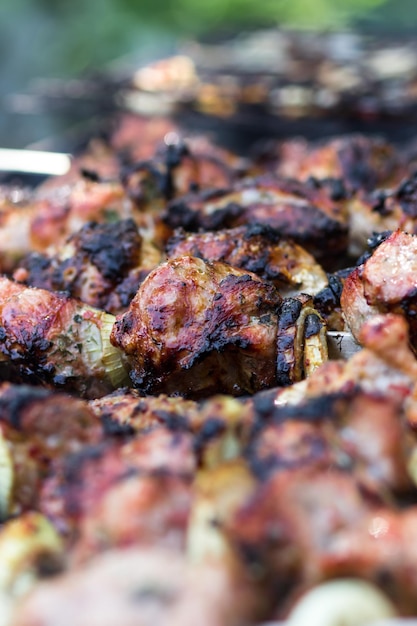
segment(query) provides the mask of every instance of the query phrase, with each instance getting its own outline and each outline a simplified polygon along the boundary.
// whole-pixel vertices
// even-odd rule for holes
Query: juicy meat
[[[314,295],[327,284],[326,274],[312,256],[300,246],[287,239],[281,237],[267,225],[256,225],[251,227],[239,227],[234,229],[203,233],[188,234],[181,230],[176,232],[168,242],[167,249],[168,256],[172,258],[188,254],[209,261],[221,261],[255,273],[265,280],[271,281],[282,295],[291,295],[302,292]]]
[[[135,386],[149,392],[180,393],[186,395],[206,395],[211,392],[224,392],[234,394],[251,393],[274,384],[278,309],[282,299],[273,286],[262,281],[255,275],[219,262],[208,263],[193,257],[181,257],[164,263],[151,273],[141,286],[128,311],[116,321],[111,337],[112,342],[124,351],[132,365],[131,376]]]

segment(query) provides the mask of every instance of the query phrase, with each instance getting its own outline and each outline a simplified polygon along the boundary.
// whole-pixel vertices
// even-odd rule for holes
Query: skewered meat
[[[193,626],[197,623],[202,626],[213,626],[218,623],[227,626],[238,626],[255,612],[257,601],[252,589],[238,581],[216,564],[195,565],[188,563],[183,556],[164,549],[141,548],[129,550],[115,550],[98,557],[84,568],[74,570],[61,578],[39,585],[38,589],[18,608],[12,626],[89,626],[94,622],[103,626],[113,626],[116,622],[121,626]]]
[[[199,394],[220,391],[239,393],[251,392],[273,385],[275,378],[275,366],[277,322],[281,298],[272,285],[262,282],[258,277],[220,262],[207,263],[193,257],[182,257],[167,262],[150,274],[133,300],[127,313],[116,322],[112,335],[112,341],[125,352],[132,362],[133,369],[131,375],[135,385],[147,391],[162,391]]]
[[[43,186],[30,197],[3,194],[0,221],[0,263],[20,283],[0,278],[0,377],[48,387],[2,384],[0,392],[0,551],[8,540],[21,558],[6,582],[0,578],[0,597],[11,625],[82,626],[96,617],[101,624],[182,623],[233,626],[288,616],[303,592],[334,577],[352,576],[375,583],[400,613],[416,614],[417,386],[416,339],[414,289],[415,237],[402,231],[414,232],[415,178],[397,184],[408,169],[399,153],[385,143],[358,137],[333,140],[320,147],[283,143],[281,154],[246,162],[200,138],[182,138],[176,126],[162,122],[139,128],[140,142],[130,131],[95,147],[74,166],[70,175]],[[347,361],[327,361],[326,324],[342,331],[346,326],[341,310],[364,347]],[[39,582],[39,565],[55,576],[54,582]],[[370,236],[372,249],[360,259],[347,257],[361,252]],[[69,397],[50,390],[51,385],[72,393]],[[36,537],[26,531],[32,519]],[[52,560],[37,559],[38,549]],[[379,232],[399,228],[393,235]]]
[[[3,375],[20,376],[28,380],[44,382],[75,391],[84,396],[95,397],[102,395],[127,381],[127,377],[122,354],[110,344],[109,337],[114,318],[110,315],[86,305],[63,294],[55,293],[40,289],[26,287],[3,277],[0,281],[0,360],[3,367]]]
[[[97,222],[114,222],[115,220],[132,217],[133,208],[122,187],[116,183],[99,183],[80,179],[74,185],[36,194],[30,201],[16,204],[10,202],[3,204],[0,214],[0,258],[2,272],[13,270],[17,262],[27,254],[34,251],[43,253],[49,246],[58,248],[69,235],[77,231],[87,222],[93,220]]]
[[[148,392],[163,392],[197,396],[217,392],[223,392],[235,395],[254,392],[272,385],[278,381],[284,385],[301,378],[304,370],[318,366],[314,359],[325,360],[327,356],[324,351],[303,364],[303,347],[310,337],[319,337],[319,346],[326,345],[321,334],[322,322],[315,310],[311,307],[309,297],[285,301],[281,308],[281,297],[271,284],[261,281],[256,275],[217,261],[208,262],[192,257],[186,256],[173,259],[160,266],[149,275],[142,285],[126,313],[117,320],[112,331],[112,343],[124,351],[132,366],[131,376],[134,386]],[[311,320],[311,329],[303,329]]]

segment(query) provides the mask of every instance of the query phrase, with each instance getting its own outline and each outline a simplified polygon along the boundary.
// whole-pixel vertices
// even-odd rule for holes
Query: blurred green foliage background
[[[68,78],[107,68],[110,61],[124,57],[136,65],[171,54],[181,41],[196,38],[212,40],[261,27],[281,26],[308,29],[331,29],[358,28],[363,32],[396,34],[401,33],[414,34],[417,15],[417,0],[0,0],[0,146],[21,147],[53,134],[58,134],[80,120],[86,113],[67,105],[62,111],[52,99],[42,105],[27,95],[36,92],[36,78]]]
[[[75,75],[86,69],[99,66],[118,56],[142,49],[154,55],[154,51],[170,44],[178,38],[201,36],[275,24],[281,24],[305,28],[339,28],[358,23],[375,29],[400,30],[414,28],[417,11],[417,0],[0,0],[0,77],[10,76],[12,70],[19,73],[26,80],[35,75]]]

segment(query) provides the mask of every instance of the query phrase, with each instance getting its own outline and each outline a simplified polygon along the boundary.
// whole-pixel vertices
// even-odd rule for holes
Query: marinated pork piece
[[[72,556],[77,560],[85,560],[98,551],[106,550],[116,546],[162,544],[180,550],[184,545],[192,494],[191,483],[195,469],[196,461],[191,434],[159,427],[124,441],[106,439],[97,445],[86,446],[78,452],[57,458],[52,469],[41,490],[40,509],[68,539],[72,545],[77,542]]]
[[[341,298],[341,302],[345,318],[354,336],[359,339],[360,330],[365,320],[379,313],[396,313],[404,316],[410,326],[410,339],[413,346],[417,345],[417,328],[415,319],[415,295],[417,284],[416,276],[417,262],[417,237],[400,231],[396,231],[378,246],[370,258],[346,279]]]
[[[348,238],[348,224],[345,197],[332,200],[332,190],[321,184],[303,184],[293,180],[276,179],[271,177],[261,177],[257,179],[247,179],[235,185],[233,189],[227,191],[217,190],[210,192],[185,196],[171,203],[168,207],[165,221],[172,228],[182,227],[186,230],[194,232],[200,229],[209,231],[246,225],[262,224],[271,227],[283,238],[290,238],[307,249],[319,262],[334,263],[336,257],[347,250]]]
[[[21,377],[25,380],[50,385],[80,394],[86,397],[99,397],[128,381],[122,353],[111,345],[109,339],[111,328],[115,318],[103,312],[86,305],[61,293],[55,293],[40,289],[26,287],[3,277],[0,281],[0,361],[2,368],[1,377],[8,379],[15,380]]]
[[[110,437],[125,438],[144,433],[150,429],[164,426],[173,432],[192,433],[194,437],[194,449],[199,464],[205,467],[216,467],[225,461],[239,457],[247,444],[253,427],[253,410],[250,404],[226,395],[214,396],[199,403],[179,397],[171,397],[164,395],[140,397],[135,390],[124,389],[90,402],[89,406],[102,423],[105,434]]]
[[[130,375],[135,387],[147,393],[165,393],[198,398],[213,393],[228,393],[234,395],[252,393],[275,384],[288,385],[310,373],[327,358],[327,346],[323,321],[312,306],[311,298],[303,294],[298,298],[289,298],[283,301],[271,283],[264,282],[254,274],[217,261],[209,263],[194,257],[186,256],[173,259],[161,265],[149,275],[142,285],[126,313],[118,318],[113,328],[111,338],[115,345],[123,350],[132,368]]]
[[[193,257],[180,257],[161,265],[147,277],[132,302],[128,311],[116,321],[111,337],[113,343],[124,351],[132,366],[131,377],[135,386],[148,392],[177,393],[194,396],[225,392],[236,395],[253,392],[273,385],[275,380],[277,325],[281,297],[272,285],[264,282],[255,275],[219,262],[208,263]]]
[[[370,191],[379,187],[389,187],[399,183],[408,170],[393,146],[382,139],[366,137],[360,134],[331,139],[318,144],[310,144],[302,140],[292,140],[283,142],[278,146],[277,155],[276,172],[281,176],[306,180],[311,177],[319,179],[341,179],[348,189],[354,191],[361,189]]]
[[[276,405],[273,395],[258,402],[255,395],[253,407],[254,412],[253,421],[258,424],[258,431],[247,448],[248,461],[256,474],[263,478],[281,469],[294,469],[302,467],[348,469],[354,473],[357,480],[370,492],[381,494],[390,502],[393,494],[407,493],[413,490],[413,483],[408,471],[408,461],[415,442],[404,418],[403,402],[380,392],[372,392],[347,388],[340,379],[341,386],[338,392],[328,392],[324,390],[322,395],[311,395],[291,405]]]
[[[101,398],[92,401],[88,404],[101,421],[105,433],[109,436],[118,437],[128,437],[138,433],[145,432],[151,428],[158,426],[165,426],[175,431],[184,432],[191,431],[194,416],[198,418],[200,411],[196,402],[179,397],[169,397],[165,395],[141,397],[135,390],[123,388]]]
[[[298,293],[307,293],[313,296],[327,285],[327,277],[323,270],[311,255],[300,246],[287,239],[280,237],[277,232],[266,225],[242,226],[234,229],[203,233],[187,233],[182,230],[176,231],[167,244],[167,253],[170,258],[175,258],[187,254],[208,261],[221,261],[257,274],[264,280],[271,281],[283,296],[289,296]]]
[[[69,238],[56,254],[32,253],[21,262],[18,269],[14,272],[14,278],[20,282],[51,291],[66,291],[69,295],[97,308],[116,314],[126,309],[146,275],[157,266],[161,259],[161,253],[157,248],[141,236],[135,223],[131,218],[111,224],[99,224],[95,222],[89,222]]]
[[[282,618],[303,587],[309,587],[331,577],[352,576],[369,579],[379,586],[402,611],[414,613],[416,609],[414,589],[417,572],[411,554],[404,557],[408,539],[413,542],[410,525],[417,514],[417,508],[413,506],[403,513],[392,502],[390,491],[386,492],[381,484],[364,481],[360,459],[349,446],[351,442],[348,431],[341,430],[343,446],[338,449],[338,441],[331,429],[321,429],[317,421],[312,423],[311,414],[301,409],[297,419],[269,426],[261,433],[255,457],[248,457],[260,481],[251,496],[228,517],[223,519],[222,530],[226,538],[248,566],[263,571],[266,582],[274,588],[278,619]],[[378,478],[379,472],[384,466],[384,452],[379,469],[368,456],[368,478]],[[367,415],[377,420],[378,405]],[[387,458],[392,458],[396,452],[392,448]]]
[[[60,188],[36,192],[31,200],[15,204],[11,202],[2,205],[0,212],[0,260],[2,272],[12,271],[19,260],[29,253],[34,252],[43,253],[50,245],[56,250],[71,234],[77,231],[86,223],[93,220],[97,222],[114,222],[120,219],[132,217],[134,210],[122,187],[116,183],[99,183],[82,179],[71,186],[64,186]]]
[[[52,581],[43,583],[18,607],[10,626],[91,626],[96,624],[102,626],[153,626],[157,624],[161,626],[235,626],[254,621],[259,602],[252,588],[216,564],[190,565],[183,556],[167,549],[144,547],[128,550],[115,550],[100,556],[83,568],[74,570]]]
[[[15,514],[38,507],[42,481],[47,477],[53,461],[68,454],[74,454],[82,450],[83,446],[98,444],[102,439],[102,429],[99,421],[85,401],[47,390],[23,385],[11,385],[4,382],[0,387],[0,426],[3,438],[7,443],[13,470],[13,483],[12,496],[8,513]],[[2,494],[5,486],[3,470],[2,481]]]

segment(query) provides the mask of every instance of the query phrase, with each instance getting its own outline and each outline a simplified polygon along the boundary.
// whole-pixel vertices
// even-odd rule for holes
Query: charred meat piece
[[[185,557],[169,549],[142,547],[129,550],[115,550],[99,556],[85,567],[75,569],[52,581],[47,581],[42,584],[20,604],[12,626],[89,626],[94,622],[103,626],[112,626],[116,623],[122,626],[193,626],[197,623],[201,626],[239,626],[243,623],[252,623],[255,615],[254,608],[259,603],[253,590],[216,563],[201,565],[190,564]]]
[[[71,543],[77,540],[76,555],[77,560],[84,560],[98,551],[117,546],[163,542],[178,549],[183,545],[191,499],[191,480],[196,467],[191,434],[174,432],[160,426],[131,440],[121,441],[113,439],[103,441],[98,445],[86,446],[78,452],[56,459],[49,477],[43,483],[40,508],[69,539]]]
[[[0,425],[3,436],[9,448],[13,469],[13,480],[12,501],[9,508],[9,513],[17,514],[22,511],[35,508],[39,503],[40,489],[42,482],[47,477],[52,461],[62,456],[80,451],[84,445],[97,444],[102,438],[102,427],[93,412],[84,401],[44,389],[20,385],[10,385],[4,382],[0,387]],[[5,484],[3,471],[2,480],[2,493],[4,493]]]
[[[416,281],[417,257],[417,237],[397,230],[378,246],[372,255],[346,279],[341,298],[341,303],[346,320],[353,334],[358,338],[364,321],[380,313],[394,313],[402,315],[406,318],[410,328],[410,339],[413,346],[417,346],[417,328],[415,318],[417,279]]]
[[[227,191],[220,191],[180,198],[169,205],[165,221],[172,228],[182,227],[188,231],[215,230],[239,226],[261,224],[268,225],[283,237],[292,239],[304,247],[322,262],[330,263],[338,255],[346,250],[348,230],[347,215],[344,201],[334,202],[325,188],[291,181],[265,177],[253,180],[249,179],[236,185],[234,189]]]
[[[297,298],[282,299],[271,283],[264,282],[253,274],[218,261],[206,262],[195,257],[186,256],[172,259],[154,270],[143,283],[126,313],[118,318],[112,331],[111,340],[124,351],[132,367],[131,376],[134,386],[148,393],[162,392],[193,397],[205,397],[210,393],[229,393],[233,395],[252,393],[277,384],[288,385],[309,374],[328,357],[324,322],[312,305],[311,297],[303,294]]]
[[[265,397],[259,405],[255,396],[253,405],[254,413],[253,419],[258,428],[246,451],[248,462],[257,476],[264,478],[277,471],[306,467],[323,469],[331,467],[352,471],[365,489],[387,498],[386,502],[391,503],[392,495],[414,491],[407,464],[413,442],[413,438],[403,418],[403,401],[376,391],[365,391],[359,388],[349,389],[341,384],[340,390],[305,397],[294,404],[280,405],[271,396],[269,405]]]
[[[81,300],[87,304],[115,314],[124,310],[135,294],[140,284],[149,272],[157,266],[161,257],[160,250],[142,238],[134,221],[129,219],[110,224],[88,223],[68,239],[67,243],[54,255],[33,253],[21,262],[14,274],[15,279],[28,285],[54,291],[66,291],[73,297]]]
[[[2,272],[13,270],[19,260],[29,253],[34,252],[42,253],[50,246],[56,249],[73,233],[77,231],[85,224],[93,220],[100,223],[113,222],[133,216],[134,210],[122,187],[116,183],[101,183],[85,180],[80,180],[72,185],[49,190],[39,190],[30,200],[15,204],[11,202],[2,205],[0,212],[0,243],[1,251],[0,260]]]
[[[278,146],[277,155],[276,172],[280,175],[305,180],[311,177],[319,179],[341,179],[346,186],[348,190],[355,191],[361,189],[370,191],[378,187],[389,187],[399,182],[407,171],[405,166],[394,147],[382,139],[366,137],[362,135],[352,135],[328,140],[320,145],[310,144],[301,140],[291,140]]]
[[[294,295],[301,292],[313,295],[325,287],[327,283],[326,275],[320,266],[311,255],[300,246],[287,239],[280,237],[277,232],[266,225],[255,225],[239,227],[234,229],[203,233],[188,234],[182,230],[177,231],[167,244],[167,253],[170,258],[181,256],[186,254],[209,261],[221,261],[257,274],[264,280],[271,281],[283,296]]]
[[[137,206],[144,210],[158,206],[162,209],[167,201],[193,191],[215,188],[219,189],[228,188],[234,181],[236,173],[228,162],[232,160],[227,153],[216,149],[207,142],[189,142],[182,139],[175,132],[165,136],[165,144],[161,145],[152,159],[134,162],[122,169],[121,178],[128,194],[134,201]]]
[[[25,287],[6,278],[0,278],[0,358],[3,378],[14,380],[20,377],[27,381],[43,384],[47,384],[88,397],[96,397],[105,394],[128,380],[122,354],[110,344],[109,336],[115,317],[88,306],[61,293],[55,293],[40,289]]]
[[[126,313],[116,321],[111,338],[113,343],[125,352],[132,365],[131,376],[135,386],[147,392],[179,393],[185,395],[206,395],[211,392],[226,392],[236,394],[250,393],[274,384],[277,325],[281,297],[272,285],[265,283],[255,275],[219,262],[208,263],[193,257],[181,257],[167,262],[152,272],[142,285]]]
[[[373,233],[384,233],[384,231],[394,231],[398,229],[413,234],[417,234],[417,176],[414,172],[410,177],[403,179],[394,189],[380,189],[370,193],[357,193],[349,203],[350,225],[350,249],[353,255],[364,251],[366,239]]]

